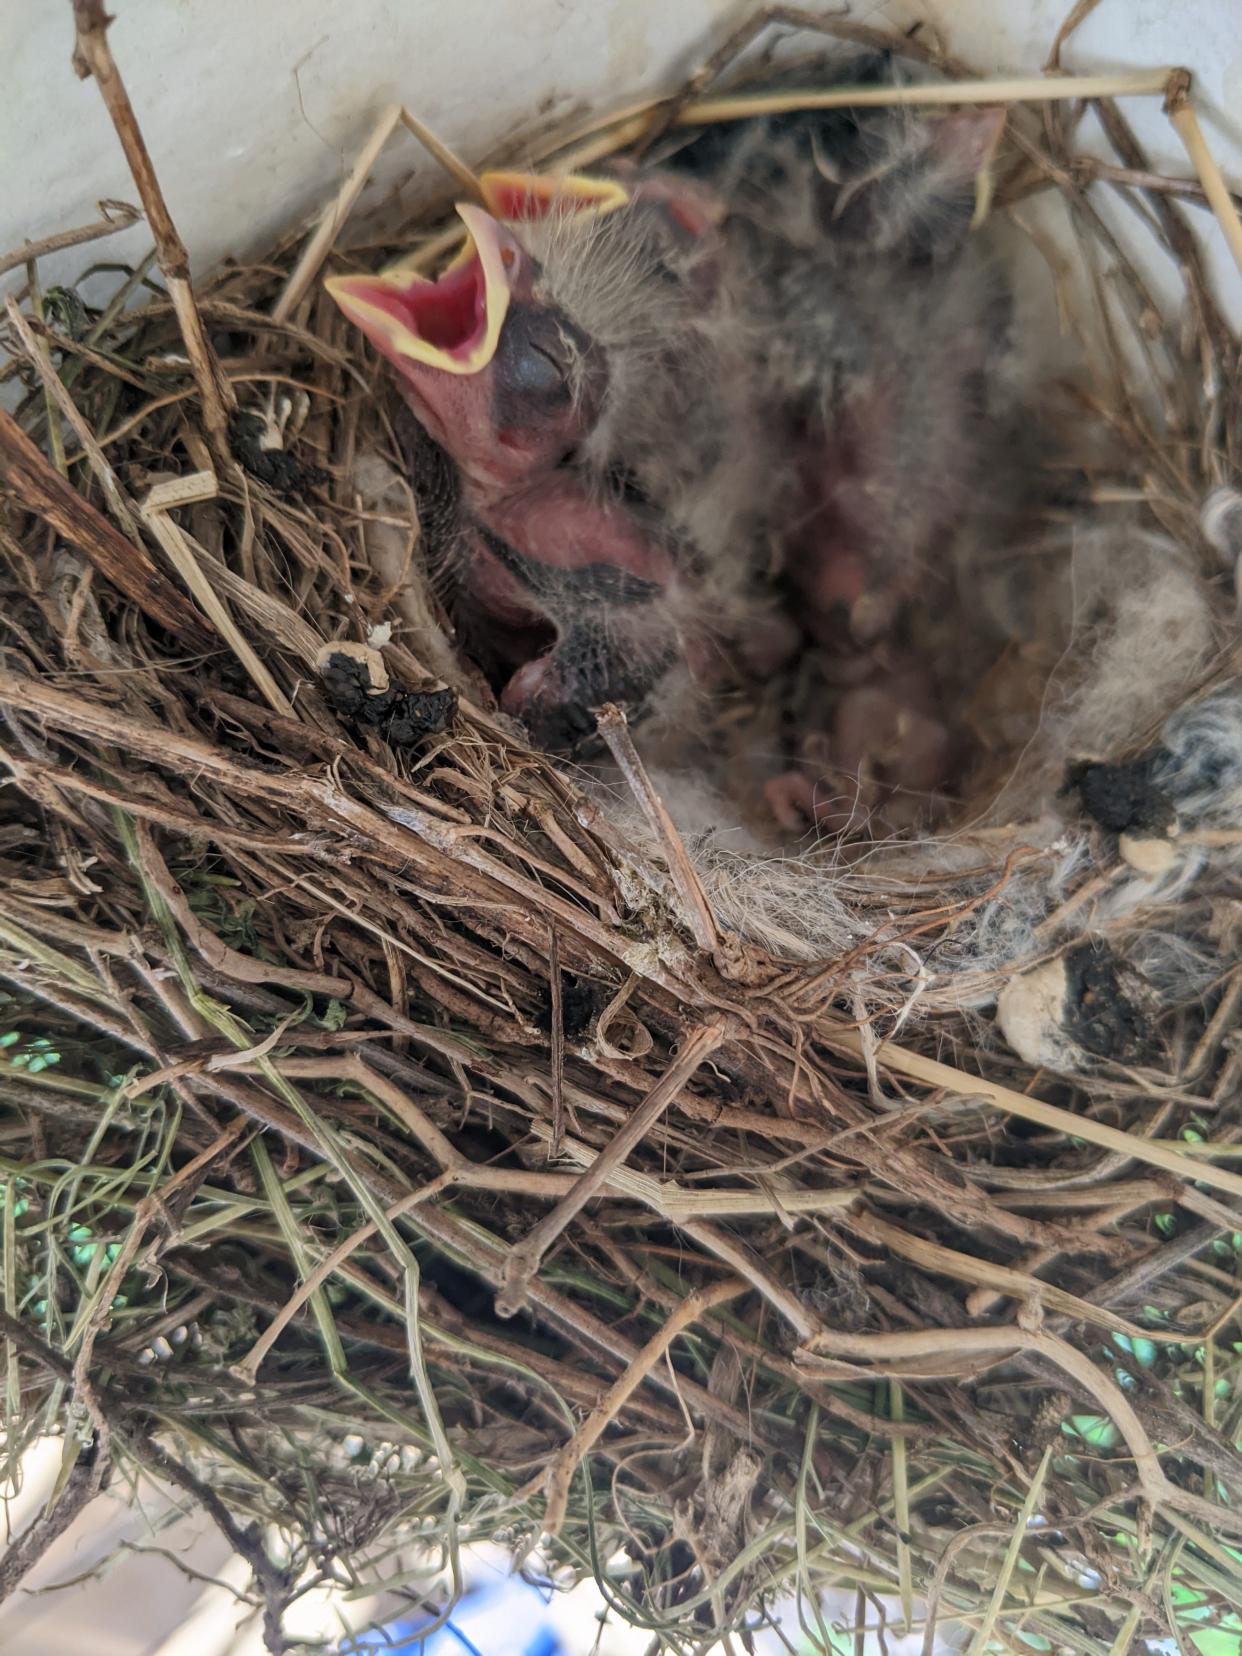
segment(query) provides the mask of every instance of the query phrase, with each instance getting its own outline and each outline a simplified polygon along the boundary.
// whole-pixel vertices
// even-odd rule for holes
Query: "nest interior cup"
[[[1034,95],[1063,8],[927,7],[791,35],[774,70],[759,39],[723,70],[726,93],[838,85],[846,62],[876,91],[958,86],[958,104],[839,118],[868,145],[869,167],[837,174],[828,121],[798,165],[831,197],[829,240],[871,236],[844,327],[761,244],[789,190],[786,112],[729,152],[743,103],[700,130],[659,104],[738,22],[723,6],[467,7],[450,21],[414,8],[254,7],[37,7],[27,3],[8,122],[26,158],[0,211],[8,309],[0,381],[0,798],[0,1171],[11,1537],[0,1559],[0,1628],[18,1649],[87,1642],[101,1583],[24,1599],[114,1552],[111,1581],[132,1581],[133,1510],[245,1594],[256,1649],[317,1648],[450,1617],[471,1546],[495,1542],[562,1589],[595,1575],[617,1626],[673,1652],[782,1636],[828,1649],[827,1615],[871,1641],[878,1617],[935,1648],[1237,1652],[1239,1546],[1242,900],[1238,269],[1237,134],[1224,130],[1242,68],[1227,9],[1084,8],[1056,72],[1093,77],[1086,102]],[[759,483],[710,423],[743,379],[702,365],[724,258],[751,256],[792,326],[760,355],[788,380],[864,337],[893,238],[922,238],[908,295],[923,438],[948,424],[947,369],[972,323],[932,303],[942,234],[1016,274],[1003,379],[1044,430],[1021,530],[976,537],[896,602],[841,604],[891,676],[851,702],[840,650],[806,626],[808,579],[716,588],[707,645],[693,630],[708,601],[671,547],[744,519]],[[601,438],[631,370],[581,272],[622,245],[675,295],[621,330],[651,387],[676,325],[689,413],[712,437],[711,514],[639,444],[626,476]],[[479,346],[449,388],[408,398],[324,290],[322,278],[436,276],[435,347]],[[760,694],[775,684],[861,712],[854,781],[884,744],[908,791],[938,795],[935,827],[817,810],[826,732]],[[556,643],[585,686],[642,687],[690,637],[681,678],[649,721],[563,702],[540,724]],[[514,176],[615,171],[606,214],[514,212]],[[503,419],[516,394],[544,400],[537,511]],[[135,1649],[170,1636],[202,1585],[190,1576],[162,1603],[130,1592]],[[950,461],[912,478],[901,519],[934,522]],[[814,786],[771,790],[755,757],[796,757]],[[923,652],[954,718],[932,718],[906,656]],[[719,639],[751,662],[721,689]],[[124,166],[140,128],[157,180]],[[930,783],[910,769],[953,726]],[[510,179],[503,202],[473,180],[494,164]]]

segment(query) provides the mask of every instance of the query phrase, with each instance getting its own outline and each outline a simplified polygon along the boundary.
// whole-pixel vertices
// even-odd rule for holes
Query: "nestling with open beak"
[[[459,209],[469,237],[461,255],[436,282],[402,276],[336,278],[328,289],[395,367],[418,428],[409,432],[412,468],[436,502],[429,551],[451,575],[462,630],[501,690],[502,706],[526,719],[537,741],[567,747],[594,727],[589,710],[612,698],[638,706],[667,668],[709,658],[700,636],[711,626],[699,572],[724,552],[702,536],[712,525],[678,509],[691,483],[717,473],[720,502],[732,492],[741,511],[749,508],[731,473],[756,463],[756,444],[730,446],[726,405],[739,389],[704,332],[722,289],[711,199],[698,188],[642,178],[630,189],[615,181],[548,181],[498,173],[483,179],[489,202],[508,222],[468,205]],[[671,447],[651,438],[671,425],[685,435]]]

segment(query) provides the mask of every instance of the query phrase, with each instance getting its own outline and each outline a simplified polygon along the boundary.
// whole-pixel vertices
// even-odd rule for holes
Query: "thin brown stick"
[[[1058,30],[1044,66],[1047,70],[1059,73],[1061,68],[1061,52],[1065,43],[1100,4],[1100,0],[1077,0]]]
[[[25,344],[27,353],[43,383],[47,438],[53,464],[61,476],[68,478],[69,472],[63,433],[55,399],[49,385],[52,372],[50,346],[44,338],[36,338]],[[27,264],[27,279],[26,290],[34,320],[42,328],[44,309],[37,265],[32,261]],[[20,317],[17,305],[11,298],[5,303]],[[17,367],[16,361],[12,361],[9,366]]]
[[[401,107],[400,118],[402,123],[411,134],[440,164],[455,180],[473,201],[483,202],[483,194],[478,177],[437,134],[406,107]]]
[[[1210,206],[1204,186],[1197,179],[1162,174],[1146,169],[1133,168],[1107,162],[1093,156],[1075,157],[1070,167],[1073,178],[1084,183],[1098,181],[1123,185],[1142,190],[1184,199],[1202,206]],[[1230,191],[1235,206],[1242,206],[1242,193]]]
[[[291,1294],[243,1359],[233,1366],[234,1374],[248,1385],[253,1385],[264,1360],[286,1328],[309,1299],[359,1247],[376,1236],[380,1228],[377,1222],[369,1221],[348,1236],[325,1256]],[[452,1173],[444,1172],[386,1209],[386,1218],[393,1222],[453,1183]]]
[[[0,277],[19,266],[33,262],[60,251],[110,236],[131,226],[142,218],[141,210],[123,202],[106,199],[97,203],[102,218],[89,224],[26,243],[6,254],[0,256]]]
[[[72,429],[114,515],[127,535],[136,540],[139,534],[138,523],[132,504],[123,491],[114,471],[99,447],[92,431],[52,366],[46,349],[42,347],[12,297],[4,302],[9,323],[41,380],[52,406]]]
[[[612,704],[606,704],[597,715],[598,728],[633,794],[651,831],[662,850],[698,947],[711,954],[719,947],[720,936],[710,904],[676,827],[652,783],[630,735],[624,710]]]
[[[548,1500],[541,1529],[549,1536],[557,1535],[565,1519],[572,1480],[579,1464],[622,1409],[629,1397],[661,1360],[675,1338],[707,1312],[748,1291],[749,1283],[733,1278],[690,1293],[612,1385],[553,1462],[543,1481]]]
[[[1150,1338],[1175,1344],[1189,1337],[1183,1332],[1151,1334],[1092,1302],[1030,1276],[1027,1263],[1020,1270],[970,1256],[923,1237],[915,1236],[864,1211],[842,1219],[842,1223],[864,1237],[936,1274],[942,1274],[966,1283],[987,1285],[998,1289],[998,1298],[1007,1295],[1021,1302],[1036,1298],[1049,1310],[1135,1338]]]
[[[10,415],[0,409],[0,477],[25,509],[39,517],[89,560],[96,570],[152,620],[176,635],[185,645],[197,649],[210,648],[213,639],[205,621],[154,563],[141,543],[127,538],[60,475]]]
[[[0,1605],[10,1596],[103,1488],[110,1468],[107,1458],[96,1450],[85,1456],[79,1456],[55,1505],[42,1513],[18,1536],[9,1541],[0,1560]]]
[[[1065,1371],[1092,1395],[1117,1426],[1130,1451],[1145,1498],[1157,1512],[1165,1502],[1234,1534],[1242,1533],[1242,1516],[1174,1485],[1166,1476],[1143,1423],[1120,1387],[1080,1352],[1057,1336],[1033,1329],[1014,1327],[915,1330],[880,1334],[848,1334],[835,1330],[820,1334],[796,1355],[811,1367],[820,1353],[872,1362],[922,1356],[945,1351],[964,1354],[992,1354],[997,1362],[1020,1350],[1034,1351]]]
[[[131,101],[108,44],[107,31],[112,19],[106,14],[102,0],[73,0],[76,35],[73,62],[80,79],[94,78],[117,133],[155,241],[158,262],[169,291],[198,390],[207,439],[217,466],[232,468],[227,419],[237,403],[231,387],[224,378],[205,330],[190,279],[188,256],[167,207]]]
[[[228,644],[274,713],[293,718],[293,706],[233,620],[206,571],[215,567],[206,554],[159,503],[157,489],[153,489],[141,507],[142,520],[199,602],[222,639]]]
[[[724,1020],[712,1020],[689,1033],[676,1059],[609,1143],[577,1181],[569,1195],[509,1252],[502,1275],[502,1286],[495,1303],[499,1316],[512,1316],[524,1305],[528,1286],[545,1253],[587,1201],[604,1187],[612,1170],[623,1165],[628,1156],[644,1138],[686,1082],[726,1037]]]
[[[799,1299],[798,1295],[780,1283],[773,1274],[740,1242],[712,1226],[699,1221],[682,1219],[678,1228],[708,1252],[733,1269],[767,1300],[788,1322],[799,1338],[804,1341],[812,1340],[820,1324],[819,1318]]]

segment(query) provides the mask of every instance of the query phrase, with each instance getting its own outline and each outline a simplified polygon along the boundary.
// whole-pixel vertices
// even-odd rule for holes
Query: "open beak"
[[[554,213],[603,215],[628,205],[630,193],[616,181],[590,178],[584,175],[547,176],[515,172],[490,172],[482,175],[480,185],[488,209],[500,220],[510,222],[532,222],[548,217]]]
[[[476,206],[463,203],[456,208],[468,232],[464,248],[437,280],[402,272],[329,278],[324,286],[348,318],[363,331],[380,352],[398,367],[404,359],[458,375],[478,374],[494,357],[510,298],[509,269],[516,255],[494,218]]]

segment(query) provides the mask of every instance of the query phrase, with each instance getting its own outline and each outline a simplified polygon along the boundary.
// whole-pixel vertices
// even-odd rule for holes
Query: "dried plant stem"
[[[968,1656],[983,1656],[989,1647],[993,1629],[1002,1610],[1023,1543],[1027,1536],[1029,1523],[1041,1494],[1052,1457],[1052,1450],[1046,1448],[1030,1484],[1014,1525],[1009,1544],[987,1610],[976,1631]]]
[[[229,645],[270,707],[278,714],[293,718],[293,707],[269,671],[236,625],[205,571],[212,565],[204,552],[161,505],[158,486],[148,496],[141,508],[142,520],[199,602],[222,639]]]
[[[102,218],[89,224],[33,241],[0,256],[0,276],[23,264],[30,264],[48,255],[110,236],[128,228],[143,217],[140,210],[124,202],[102,199],[98,204]]]
[[[1002,1111],[1071,1136],[1077,1136],[1174,1174],[1184,1180],[1204,1183],[1236,1196],[1242,1196],[1242,1177],[1141,1137],[1128,1133],[969,1074],[891,1042],[881,1042],[875,1049],[876,1062],[907,1078],[933,1086],[955,1095],[980,1098]],[[827,1044],[863,1057],[863,1043],[858,1031],[821,1025]]]
[[[90,428],[52,367],[47,349],[36,337],[13,299],[5,300],[9,323],[43,383],[51,405],[50,424],[58,413],[74,432],[94,474],[102,488],[114,515],[128,535],[137,540],[139,532],[138,523],[131,503],[125,495],[113,470],[100,449]]]
[[[212,639],[206,624],[171,581],[160,571],[140,542],[128,539],[60,475],[9,414],[0,409],[0,478],[9,486],[27,511],[34,513],[88,559],[98,572],[152,619],[194,648],[210,647]]]
[[[573,1191],[518,1244],[510,1250],[502,1274],[502,1286],[495,1303],[499,1315],[514,1315],[524,1305],[528,1286],[546,1252],[588,1200],[603,1188],[613,1170],[622,1167],[632,1151],[640,1144],[686,1082],[726,1037],[724,1020],[714,1020],[691,1031],[676,1058],[603,1151],[575,1183]]]
[[[1073,165],[1073,175],[1085,182],[1096,180],[1186,199],[1202,206],[1210,206],[1206,191],[1201,183],[1194,179],[1164,175],[1156,172],[1113,164],[1094,157],[1085,156],[1077,159]],[[1242,193],[1229,191],[1235,206],[1242,205]],[[1092,498],[1110,498],[1104,490]],[[1140,491],[1135,498],[1144,498]]]
[[[665,111],[653,125],[654,103],[630,108],[562,150],[555,159],[556,170],[576,170],[633,145],[650,140],[667,127],[696,126],[802,110],[853,107],[920,106],[973,104],[1046,103],[1087,98],[1164,95],[1171,77],[1184,71],[1160,69],[1112,76],[1025,77],[1011,80],[934,82],[903,86],[791,90],[787,92],[742,92],[687,102],[670,115]]]
[[[1242,221],[1237,204],[1204,137],[1185,85],[1179,84],[1169,94],[1166,103],[1166,111],[1192,163],[1237,266],[1242,272]]]
[[[1077,0],[1070,12],[1057,31],[1045,63],[1046,70],[1060,72],[1061,50],[1068,39],[1097,7],[1101,0]]]
[[[0,1604],[4,1603],[102,1489],[111,1468],[106,1456],[95,1451],[89,1456],[79,1456],[54,1506],[40,1514],[19,1536],[9,1538],[0,1561]],[[24,1332],[19,1323],[15,1327]]]
[[[69,471],[63,433],[55,399],[48,382],[52,372],[50,350],[45,338],[32,339],[26,350],[29,356],[33,345],[33,361],[43,383],[47,436],[52,462],[60,475],[68,479]],[[37,266],[33,260],[27,264],[27,293],[33,316],[41,325],[44,313]],[[16,304],[11,298],[6,303],[11,315],[22,316]],[[22,318],[22,329],[27,326]],[[9,366],[16,367],[15,359]],[[26,329],[27,337],[32,330]]]
[[[478,177],[442,139],[408,109],[397,103],[383,109],[339,191],[320,219],[271,311],[275,322],[286,322],[305,296],[333,246],[381,154],[398,126],[403,125],[461,186],[472,201],[483,199]],[[461,239],[459,232],[450,232],[449,247]]]
[[[545,1535],[557,1536],[564,1522],[572,1480],[577,1467],[648,1374],[656,1367],[676,1337],[704,1314],[749,1290],[749,1283],[736,1279],[727,1279],[707,1289],[691,1291],[603,1396],[599,1403],[554,1460],[543,1481],[548,1500],[542,1526]]]
[[[873,1363],[923,1357],[947,1350],[965,1356],[990,1353],[997,1362],[1022,1349],[1042,1355],[1076,1380],[1113,1420],[1129,1448],[1145,1498],[1156,1512],[1166,1503],[1235,1534],[1242,1533],[1242,1516],[1172,1484],[1165,1475],[1144,1425],[1122,1389],[1082,1353],[1057,1336],[1034,1329],[1014,1326],[960,1329],[934,1329],[878,1334],[848,1334],[836,1330],[819,1334],[796,1355],[812,1369],[817,1356],[823,1354]]]
[[[407,108],[403,106],[400,111],[400,121],[407,129],[457,182],[473,201],[483,202],[483,194],[478,177],[454,151],[438,135]]]
[[[609,1175],[609,1189],[644,1204],[679,1226],[688,1221],[755,1216],[785,1216],[828,1213],[851,1207],[858,1201],[858,1193],[852,1188],[821,1190],[780,1189],[771,1193],[762,1189],[728,1188],[694,1189],[622,1166]],[[597,1154],[590,1146],[570,1137],[563,1139],[562,1153],[583,1167],[590,1167]],[[547,1123],[536,1120],[531,1125],[533,1135],[541,1141],[551,1143],[551,1133]]]
[[[226,469],[233,465],[228,438],[228,415],[236,405],[235,393],[224,378],[207,336],[190,280],[188,255],[171,218],[131,102],[106,39],[110,20],[101,0],[73,0],[76,36],[73,64],[80,78],[94,77],[121,144],[156,244],[158,262],[172,300],[199,395],[205,432],[216,464]]]
[[[858,107],[929,106],[980,104],[1044,103],[1130,96],[1163,96],[1172,77],[1185,71],[1164,68],[1108,75],[1039,77],[933,83],[904,86],[835,87],[830,90],[744,93],[692,102],[677,114],[674,125],[697,125],[806,110]]]
[[[1178,1343],[1187,1337],[1184,1332],[1151,1334],[1102,1307],[1030,1276],[1030,1265],[1018,1269],[981,1260],[911,1234],[868,1213],[855,1214],[845,1221],[849,1228],[881,1246],[932,1271],[966,1283],[986,1285],[998,1289],[997,1298],[1007,1295],[1021,1302],[1036,1297],[1048,1310],[1131,1337]]]
[[[192,1184],[228,1149],[250,1130],[250,1122],[239,1114],[212,1142],[168,1179],[159,1190],[139,1202],[122,1245],[90,1302],[90,1308],[67,1344],[80,1341],[73,1371],[75,1386],[86,1401],[101,1433],[107,1431],[107,1422],[91,1402],[90,1372],[96,1339],[110,1321],[113,1301],[126,1274],[133,1264],[140,1246],[152,1222],[161,1215],[167,1216],[169,1201],[181,1187]]]
[[[650,779],[630,735],[625,714],[621,708],[608,703],[598,714],[598,728],[633,794],[647,824],[663,853],[698,947],[711,954],[719,947],[720,937],[709,902],[679,833]]]
[[[234,1373],[248,1385],[253,1385],[259,1369],[281,1335],[311,1297],[348,1259],[358,1248],[378,1236],[380,1227],[376,1221],[369,1221],[333,1248],[304,1279],[276,1314],[244,1358],[234,1366]],[[387,1208],[385,1217],[393,1222],[454,1183],[452,1173],[445,1171]]]
[[[552,1126],[549,1154],[555,1160],[560,1154],[565,1127],[564,1072],[565,1042],[562,975],[561,971],[559,938],[555,926],[548,927],[548,966],[550,986],[550,1067]]]

